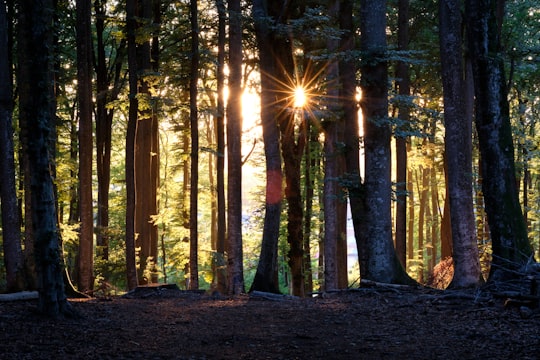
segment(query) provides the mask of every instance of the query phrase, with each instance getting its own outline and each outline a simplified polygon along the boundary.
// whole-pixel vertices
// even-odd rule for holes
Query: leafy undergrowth
[[[50,320],[35,314],[36,300],[0,303],[0,358],[6,359],[299,359],[540,359],[540,311],[522,307],[504,307],[504,299],[481,295],[478,291],[462,292],[409,287],[373,287],[321,295],[317,298],[301,299],[283,296],[247,295],[232,298],[165,289],[130,298],[115,297],[106,299],[72,300],[73,307],[81,314],[81,318]]]

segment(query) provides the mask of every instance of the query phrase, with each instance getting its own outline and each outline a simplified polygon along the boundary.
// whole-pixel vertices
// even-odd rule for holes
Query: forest
[[[0,0],[0,141],[2,241],[0,291],[39,290],[40,308],[51,315],[68,309],[67,297],[121,295],[142,285],[175,284],[181,289],[236,295],[256,291],[305,297],[360,286],[362,281],[402,285],[420,284],[442,289],[471,288],[524,275],[536,284],[540,243],[539,149],[536,131],[540,108],[540,6],[532,0],[354,1],[350,0],[208,1],[128,0],[121,2],[106,0]]]

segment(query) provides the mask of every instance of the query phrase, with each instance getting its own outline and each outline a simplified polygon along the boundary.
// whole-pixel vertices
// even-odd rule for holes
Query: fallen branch
[[[39,295],[37,291],[24,291],[15,293],[0,294],[0,302],[18,301],[21,300],[29,300],[38,299]]]
[[[297,299],[297,297],[295,296],[279,294],[272,293],[259,291],[252,291],[249,295],[254,298],[261,298],[266,300],[277,301],[284,301]]]
[[[376,287],[394,289],[404,289],[402,290],[414,288],[410,285],[396,284],[389,283],[385,283],[373,281],[372,280],[362,279],[360,282],[360,286],[369,287]]]

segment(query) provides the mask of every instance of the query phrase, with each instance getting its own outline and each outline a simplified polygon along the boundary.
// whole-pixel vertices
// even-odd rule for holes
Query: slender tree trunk
[[[311,119],[306,119],[306,132],[308,135],[308,141],[306,145],[305,152],[304,191],[305,189],[304,236],[304,271],[305,293],[308,294],[313,292],[313,274],[311,254],[311,245],[313,208],[315,179],[315,172],[317,168],[316,157],[314,153],[317,145],[319,144],[318,139],[318,131],[311,124]]]
[[[5,267],[6,271],[6,287],[8,291],[19,291],[25,289],[25,282],[21,241],[21,232],[15,178],[15,171],[12,116],[13,106],[13,78],[11,72],[11,44],[7,37],[13,35],[9,30],[5,0],[1,0],[0,5],[0,58],[0,165],[3,176],[0,182],[0,191],[2,222],[2,235]]]
[[[225,57],[226,31],[227,14],[224,0],[217,0],[216,5],[218,12],[218,48],[217,71],[217,105],[216,128],[217,155],[216,166],[216,182],[217,204],[217,228],[216,251],[217,283],[217,290],[222,293],[227,293],[227,279],[225,257],[226,225],[225,181],[224,180],[225,146],[225,127],[224,118],[225,112],[224,85],[225,73],[224,75]]]
[[[227,219],[228,239],[228,255],[229,293],[238,294],[245,292],[243,272],[242,225],[242,171],[241,146],[242,124],[241,98],[242,92],[241,86],[242,72],[242,24],[240,0],[232,0],[228,2],[229,24],[229,97],[227,109],[228,183],[228,215]]]
[[[198,212],[198,183],[199,173],[198,169],[199,155],[199,145],[198,112],[197,101],[198,89],[197,91],[199,64],[199,44],[198,37],[199,35],[197,9],[197,0],[190,0],[190,7],[191,35],[191,65],[190,88],[190,118],[191,140],[191,149],[190,210],[190,281],[189,285],[190,289],[195,290],[199,288],[198,273]]]
[[[406,230],[407,212],[407,139],[406,135],[398,133],[396,136],[396,206],[395,229],[395,244],[397,256],[403,267],[406,267],[407,251],[407,234]],[[409,34],[409,0],[398,0],[398,50],[403,51],[408,51]],[[403,61],[399,61],[396,66],[396,81],[399,95],[405,98],[410,96],[410,89],[409,66],[407,62]],[[397,129],[403,132],[407,128],[410,121],[410,116],[409,105],[405,101],[401,101],[399,107],[399,118],[402,126]]]
[[[53,47],[53,5],[51,1],[42,1],[38,3],[32,0],[19,1],[18,18],[19,84],[28,84],[29,88],[20,92],[19,111],[26,120],[25,124],[27,133],[31,128],[32,136],[28,136],[27,150],[30,179],[26,178],[31,184],[32,221],[34,237],[34,247],[38,277],[39,301],[38,308],[42,313],[54,317],[73,314],[66,297],[63,278],[63,263],[60,251],[60,241],[56,212],[53,181],[51,174],[50,142],[54,113],[52,105],[54,101],[52,75],[54,55],[52,51]]]
[[[79,113],[79,179],[80,211],[80,222],[78,262],[79,266],[78,273],[78,282],[79,290],[83,292],[89,292],[93,290],[94,281],[93,266],[93,212],[92,189],[92,164],[93,142],[92,111],[92,53],[91,12],[91,0],[77,0],[76,6],[77,42],[77,74]]]
[[[137,66],[136,41],[135,35],[136,25],[136,0],[127,0],[126,4],[127,36],[129,79],[129,109],[126,139],[126,154],[125,169],[126,191],[126,265],[127,286],[130,290],[136,288],[138,284],[138,280],[136,262],[135,239],[135,168],[134,164],[135,158],[135,139],[137,127],[138,109],[138,104],[137,95],[138,91]]]
[[[407,246],[407,256],[408,260],[414,259],[414,235],[415,213],[415,200],[413,182],[413,174],[412,170],[407,170],[407,178],[408,208],[408,213]]]
[[[424,253],[425,247],[425,237],[427,226],[426,218],[428,205],[429,183],[429,177],[430,169],[420,165],[420,173],[421,179],[416,180],[419,185],[418,194],[419,192],[419,203],[418,226],[418,257],[420,265],[418,278],[420,282],[424,282],[424,276],[426,264]]]
[[[335,102],[330,104],[330,110],[323,126],[325,136],[324,141],[324,197],[323,201],[324,205],[324,286],[325,291],[339,289],[338,278],[338,239],[340,235],[339,218],[340,187],[337,181],[341,175],[340,170],[340,158],[342,151],[339,146],[339,127],[342,126],[339,117],[339,104],[335,103],[339,97],[339,65],[336,59],[330,58],[326,70],[326,76],[328,84],[327,95],[330,100]],[[327,5],[329,6],[328,13],[331,19],[337,23],[339,14],[339,1],[332,1]],[[327,40],[327,46],[330,52],[338,51],[339,45],[338,41],[332,37]]]
[[[520,204],[515,174],[514,153],[503,61],[500,48],[498,20],[496,16],[497,0],[467,0],[465,9],[469,46],[473,67],[476,102],[476,125],[481,155],[482,186],[492,241],[492,254],[493,258],[490,275],[490,280],[496,273],[506,276],[511,275],[508,271],[524,265],[531,257],[533,253],[528,238],[526,226]]]
[[[361,106],[364,119],[365,147],[365,203],[366,209],[364,241],[359,252],[360,256],[361,274],[363,278],[382,282],[397,283],[412,282],[403,269],[395,253],[392,236],[391,201],[391,153],[390,148],[391,128],[388,122],[387,65],[385,60],[386,44],[386,1],[373,1],[361,0],[361,49],[364,55],[361,68],[362,78],[361,82],[362,92]]]

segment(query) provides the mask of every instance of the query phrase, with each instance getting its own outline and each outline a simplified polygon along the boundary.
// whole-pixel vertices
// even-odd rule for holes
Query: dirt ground
[[[505,300],[478,292],[444,292],[422,288],[371,287],[302,299],[283,296],[274,298],[261,294],[244,295],[232,298],[167,289],[154,289],[132,296],[84,300],[76,299],[69,300],[81,318],[50,320],[36,314],[36,300],[0,302],[0,359],[402,359],[540,359],[540,311],[519,304],[504,306]]]

